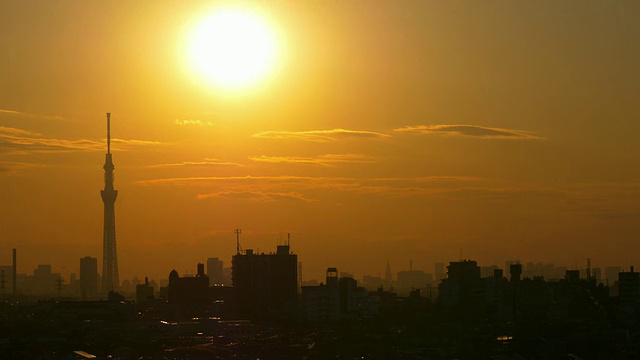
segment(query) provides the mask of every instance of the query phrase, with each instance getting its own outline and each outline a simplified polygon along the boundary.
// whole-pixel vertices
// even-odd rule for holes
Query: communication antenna
[[[107,145],[108,149],[107,154],[110,154],[110,137],[111,139],[110,132],[110,113],[106,113],[107,117]]]
[[[290,246],[290,236],[291,238],[290,233],[288,233],[287,242],[287,246]]]
[[[591,262],[590,258],[587,258],[587,267],[586,272],[587,280],[591,280]]]
[[[234,232],[236,235],[237,253],[237,254],[241,254],[242,250],[240,246],[239,238],[241,233],[241,229],[237,228],[234,231]]]

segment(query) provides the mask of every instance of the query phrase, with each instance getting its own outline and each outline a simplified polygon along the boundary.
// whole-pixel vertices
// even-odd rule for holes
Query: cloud
[[[204,121],[195,119],[175,119],[175,124],[179,125],[180,126],[194,126],[205,127],[214,126],[212,122],[208,121]]]
[[[260,176],[246,175],[244,176],[225,176],[191,177],[165,178],[142,180],[134,182],[134,184],[143,185],[199,185],[209,183],[229,182],[244,183],[266,183],[293,184],[298,185],[307,184],[314,187],[332,187],[341,186],[338,184],[351,184],[358,186],[364,183],[375,184],[397,183],[395,186],[401,186],[403,182],[415,187],[415,183],[433,184],[444,183],[472,183],[489,180],[483,178],[463,176],[438,176],[416,177],[380,178],[362,178],[340,177],[326,177],[292,176],[287,175],[277,176]]]
[[[332,166],[338,163],[371,163],[372,161],[369,156],[357,154],[327,154],[314,157],[276,157],[270,156],[250,157],[249,159],[256,162],[279,163],[292,163],[307,164],[323,166]]]
[[[0,175],[9,174],[13,174],[20,171],[25,169],[38,167],[42,167],[45,165],[39,164],[28,163],[22,162],[10,162],[0,161]]]
[[[123,147],[117,147],[118,144],[129,146],[137,146],[160,145],[166,145],[166,143],[164,143],[156,141],[146,140],[130,139],[126,139],[112,138],[111,140],[112,144],[116,144],[116,148],[120,148],[121,149]],[[98,142],[104,147],[106,143],[106,139],[102,140],[104,141]]]
[[[306,198],[304,195],[297,192],[273,192],[251,191],[221,191],[219,192],[203,194],[198,194],[196,198],[199,200],[210,199],[242,199],[257,202],[273,202],[285,200],[290,200],[307,202],[316,200]]]
[[[0,149],[22,154],[33,152],[45,153],[56,152],[81,151],[104,151],[106,148],[106,139],[101,141],[86,139],[79,139],[75,140],[48,138],[44,137],[37,133],[17,128],[6,127],[0,126]],[[134,147],[145,146],[153,146],[162,145],[162,143],[156,141],[152,141],[131,139],[112,139],[116,149],[121,150],[126,150]]]
[[[148,185],[198,185],[215,182],[237,182],[250,183],[263,182],[286,183],[297,183],[314,182],[326,180],[334,180],[345,179],[343,178],[319,178],[299,176],[258,176],[246,175],[244,176],[222,176],[200,177],[161,178],[136,181],[134,184],[150,186]]]
[[[588,214],[588,216],[602,220],[611,221],[609,220],[618,221],[640,221],[640,211],[632,212],[621,212],[613,210],[607,212],[600,212]]]
[[[59,120],[64,118],[61,116],[55,115],[51,115],[37,114],[18,111],[14,110],[6,109],[0,109],[0,114],[5,114],[18,116],[34,118],[53,119],[57,119]]]
[[[459,136],[486,139],[542,140],[542,138],[523,131],[500,128],[496,128],[473,125],[463,125],[458,124],[454,125],[427,125],[407,126],[392,130],[399,133],[431,135],[432,134],[450,136]]]
[[[33,132],[27,130],[16,128],[1,126],[0,127],[0,134],[4,133],[5,134],[21,135],[21,136],[25,135],[30,136],[37,136],[41,134]]]
[[[411,197],[419,195],[429,195],[441,193],[448,193],[465,189],[485,180],[478,178],[458,176],[443,176],[408,178],[364,178],[330,177],[276,176],[231,176],[229,177],[194,177],[154,179],[137,181],[133,184],[148,186],[192,186],[204,188],[213,187],[218,189],[225,188],[225,192],[214,192],[214,197],[230,196],[229,191],[238,197],[247,196],[246,193],[275,194],[303,194],[316,193],[320,191],[332,191],[352,194],[393,196],[398,197]]]
[[[188,162],[161,164],[146,166],[149,168],[173,167],[186,166],[227,166],[231,166],[244,167],[245,165],[237,163],[223,161],[218,159],[210,158],[205,158],[204,161]]]
[[[340,129],[332,129],[330,130],[322,130],[300,131],[266,131],[253,134],[252,137],[270,139],[298,140],[302,141],[319,142],[328,142],[340,140],[348,138],[373,139],[379,139],[388,138],[389,134],[367,131]]]

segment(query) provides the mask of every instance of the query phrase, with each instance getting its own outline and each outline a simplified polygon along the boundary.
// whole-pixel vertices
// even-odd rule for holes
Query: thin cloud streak
[[[291,140],[295,140],[315,142],[329,142],[336,141],[347,138],[374,139],[382,139],[390,137],[390,135],[382,133],[368,131],[341,129],[332,129],[330,130],[292,131],[266,131],[253,134],[252,137],[268,139]]]
[[[0,126],[0,133],[10,134],[15,135],[38,136],[42,134],[37,133],[27,130],[16,128],[10,127]],[[3,135],[1,134],[0,134],[1,137]]]
[[[210,127],[215,125],[211,122],[209,121],[204,121],[196,119],[175,119],[175,124],[181,126],[189,126]]]
[[[195,197],[199,200],[210,199],[242,199],[254,202],[259,202],[268,203],[285,200],[290,200],[306,202],[317,201],[317,200],[306,198],[303,194],[296,192],[274,192],[252,191],[222,191],[218,192],[203,194],[199,194]]]
[[[544,140],[542,138],[523,131],[501,128],[497,128],[474,125],[457,124],[448,125],[425,125],[407,126],[392,130],[399,133],[426,135],[458,136],[485,139],[500,139],[523,140]]]
[[[85,139],[72,140],[64,139],[46,138],[37,133],[17,128],[5,127],[0,127],[0,149],[3,149],[23,154],[31,152],[44,153],[60,152],[79,151],[104,151],[106,146],[106,139],[100,141]],[[115,144],[114,148],[118,150],[127,150],[134,147],[145,146],[154,146],[163,145],[163,143],[154,141],[131,139],[120,139],[116,138],[111,140]]]
[[[23,162],[10,162],[0,161],[0,175],[10,174],[14,174],[22,170],[39,167],[43,167],[46,165],[40,164],[29,163]]]
[[[189,177],[167,178],[152,179],[135,181],[134,184],[141,185],[172,185],[177,184],[188,185],[191,183],[216,182],[225,181],[258,181],[281,182],[290,182],[329,183],[352,182],[356,183],[367,182],[425,182],[448,181],[468,182],[487,181],[489,180],[477,177],[457,176],[442,176],[385,178],[361,178],[339,177],[322,177],[290,176],[286,175],[278,176],[260,176],[246,175],[244,176],[221,176]]]
[[[333,166],[340,163],[369,163],[373,162],[369,156],[357,154],[326,154],[315,157],[289,157],[285,156],[281,157],[263,155],[258,157],[249,157],[250,160],[258,162],[275,163],[289,163],[306,164],[322,166]]]
[[[14,110],[6,109],[0,109],[0,114],[5,114],[18,116],[22,116],[36,118],[51,119],[55,119],[60,120],[64,118],[62,116],[54,115],[50,115],[36,114],[18,111]]]
[[[205,158],[204,161],[192,161],[194,162],[189,161],[178,163],[159,164],[146,166],[149,168],[159,168],[189,166],[197,167],[204,166],[228,166],[245,167],[245,165],[239,163],[229,162],[217,159],[211,158]]]

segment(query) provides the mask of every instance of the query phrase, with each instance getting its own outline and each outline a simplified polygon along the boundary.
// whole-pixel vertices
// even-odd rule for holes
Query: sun
[[[240,90],[255,84],[266,77],[273,69],[277,59],[277,45],[274,33],[268,25],[255,13],[247,9],[229,7],[215,9],[200,20],[188,37],[187,54],[189,65],[199,76],[216,87],[226,90]]]

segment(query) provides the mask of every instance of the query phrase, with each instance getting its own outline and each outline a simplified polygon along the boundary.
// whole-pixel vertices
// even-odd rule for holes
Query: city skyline
[[[78,259],[88,256],[102,259],[103,205],[96,194],[103,184],[101,169],[105,147],[104,112],[114,115],[112,148],[118,167],[115,179],[119,270],[121,279],[142,278],[164,279],[172,268],[183,270],[216,257],[228,264],[235,251],[234,228],[242,228],[241,246],[260,252],[282,245],[290,232],[292,249],[304,264],[303,274],[318,280],[329,266],[356,274],[383,274],[388,260],[393,270],[433,269],[433,264],[465,258],[499,266],[509,259],[582,267],[589,257],[597,267],[635,265],[640,217],[640,174],[639,111],[634,97],[640,90],[640,49],[634,42],[640,35],[640,6],[632,2],[498,3],[407,1],[404,6],[382,3],[374,7],[359,3],[242,3],[236,6],[258,16],[273,30],[279,56],[269,75],[248,90],[234,91],[204,83],[185,59],[191,29],[217,6],[202,4],[132,4],[118,1],[35,5],[29,2],[11,2],[0,15],[0,96],[0,264],[11,264],[11,248],[19,251],[18,273],[28,273],[39,264],[49,264],[62,274],[78,273]]]

